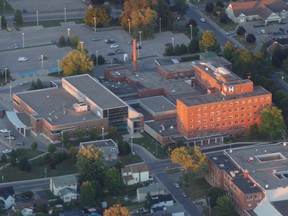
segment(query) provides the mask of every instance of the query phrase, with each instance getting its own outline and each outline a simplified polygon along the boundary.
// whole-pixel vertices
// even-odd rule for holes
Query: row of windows
[[[202,122],[199,120],[197,120],[196,124],[199,125],[202,123],[203,124],[207,124],[208,122],[207,120],[203,120]],[[236,120],[235,119],[234,124],[239,124],[239,122],[244,123],[245,123],[245,120],[243,119],[240,121]],[[229,121],[231,122],[226,123],[228,122],[223,122],[222,125],[226,125],[229,124],[229,125],[233,124],[233,121]],[[251,118],[247,119],[246,121],[250,123],[251,122]],[[218,122],[221,120],[220,118],[217,118],[215,121]],[[232,120],[233,118],[233,116],[229,116],[229,120]],[[225,117],[222,117],[222,121],[223,119],[224,121],[228,118]],[[214,122],[214,120],[215,119],[210,119],[209,123],[210,122]],[[253,118],[253,121],[257,121],[257,118]],[[193,119],[191,119],[190,122],[193,122]],[[193,127],[191,124],[190,128]],[[252,114],[248,115],[246,116],[252,116],[250,115]],[[235,118],[238,118],[238,116],[236,117],[235,115]],[[211,127],[213,126],[211,123]]]
[[[235,131],[243,132],[244,129],[245,131],[245,127],[241,126],[243,127],[238,127],[223,129],[222,132],[225,133],[225,132],[230,133],[234,130]],[[202,133],[198,131],[202,130],[199,128],[197,128],[197,132],[193,131],[190,131],[189,134],[191,135],[196,134],[198,136],[212,134],[213,134],[217,131],[210,130],[212,131],[205,132],[205,134],[200,134]],[[202,129],[207,129],[208,128],[204,128]]]
[[[224,114],[228,112],[230,113],[234,112],[245,111],[245,107],[238,107],[234,109],[222,110],[222,114]],[[251,106],[247,106],[246,109],[247,110],[262,108],[265,106],[262,104],[258,106],[257,105]],[[221,111],[212,112],[214,111],[210,112],[210,116],[213,116],[214,114],[219,115],[221,114]],[[196,112],[196,117],[201,117],[201,114],[197,113]],[[203,115],[204,117],[208,115],[208,113],[203,113]],[[190,112],[190,115],[193,116],[193,112]],[[199,109],[198,107],[197,111],[201,111],[200,107]],[[266,104],[266,106],[269,106],[269,104]]]

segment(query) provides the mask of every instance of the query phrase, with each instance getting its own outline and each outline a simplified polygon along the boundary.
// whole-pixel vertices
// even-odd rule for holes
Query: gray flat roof
[[[210,94],[204,95],[200,95],[188,97],[179,98],[179,100],[188,106],[198,105],[202,104],[206,104],[218,102],[223,102],[236,99],[247,98],[251,97],[256,96],[271,94],[271,93],[262,87],[260,86],[255,86],[253,92],[246,93],[242,94],[231,95],[225,96],[220,93]]]
[[[81,144],[86,148],[91,145],[97,147],[97,148],[106,147],[117,147],[117,144],[111,139],[108,139],[104,140],[99,140],[84,142],[79,143]]]
[[[48,88],[39,90],[16,93],[16,94],[21,100],[32,108],[36,113],[34,118],[43,118],[52,125],[58,125],[69,124],[71,123],[98,119],[97,115],[92,112],[88,112],[82,113],[78,115],[75,115],[72,109],[74,104],[79,101],[71,95],[65,90],[62,88]]]
[[[62,78],[66,80],[79,91],[85,95],[96,104],[103,109],[107,109],[111,108],[127,106],[127,104],[125,103],[113,93],[108,89],[104,86],[96,79],[87,74],[73,76]]]
[[[191,70],[191,72],[194,68],[191,64],[191,62],[184,62],[182,63],[172,64],[158,67],[160,68],[167,73],[176,73],[176,72],[178,73],[182,71],[186,71]]]
[[[252,182],[248,179],[243,177],[243,172],[237,168],[237,167],[230,159],[230,158],[223,154],[223,152],[219,153],[216,153],[208,156],[210,160],[211,161],[216,165],[217,165],[219,169],[225,170],[233,179],[232,181],[244,194],[248,194],[252,193],[261,192],[261,190],[259,187],[255,186],[253,182]],[[234,176],[231,175],[232,172]]]
[[[152,114],[154,115],[157,114],[164,113],[170,111],[175,111],[176,113],[176,106],[164,97],[162,96],[153,96],[155,97],[150,97],[138,99],[138,102],[139,100],[141,106]]]
[[[280,187],[284,187],[288,186],[288,178],[284,178],[280,179],[276,177],[275,172],[288,172],[288,165],[287,167],[288,159],[288,145],[284,146],[282,142],[277,144],[266,144],[260,145],[256,147],[254,146],[242,148],[234,149],[232,153],[226,151],[227,155],[244,170],[249,171],[249,174],[261,187],[265,189],[267,184],[269,189],[275,189]],[[260,161],[257,156],[271,154],[272,156],[281,153],[284,158],[267,160],[268,161]]]
[[[178,130],[177,129],[177,123],[176,118],[172,118],[170,119],[161,120],[157,121],[145,122],[145,124],[146,124],[162,136],[179,136],[180,134]]]

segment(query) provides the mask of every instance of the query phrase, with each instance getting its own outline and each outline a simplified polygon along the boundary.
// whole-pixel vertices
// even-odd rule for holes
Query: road
[[[21,181],[5,183],[1,183],[0,186],[1,187],[9,186],[13,186],[16,193],[18,193],[26,191],[31,190],[31,191],[36,190],[46,189],[49,188],[50,180],[50,178],[45,178],[41,179],[37,179],[33,180]]]
[[[201,30],[209,30],[213,32],[215,37],[217,41],[221,46],[223,48],[228,41],[230,41],[234,44],[236,44],[239,48],[243,48],[244,49],[243,45],[242,45],[238,42],[231,36],[226,35],[226,33],[223,29],[219,28],[216,24],[212,22],[205,16],[205,17],[207,21],[203,23],[199,19],[205,15],[200,12],[200,8],[197,7],[190,4],[189,5],[188,3],[189,7],[186,13],[186,20],[193,19],[197,22],[198,26]]]

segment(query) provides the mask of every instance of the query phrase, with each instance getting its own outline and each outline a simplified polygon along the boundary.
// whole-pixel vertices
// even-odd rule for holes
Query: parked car
[[[15,43],[13,46],[15,49],[19,48],[19,45]]]
[[[49,58],[47,56],[43,56],[43,60],[47,60]],[[40,62],[42,59],[41,55],[38,59]]]
[[[110,44],[112,44],[116,42],[111,38],[107,38],[106,40],[105,38],[105,43]]]
[[[178,188],[181,186],[177,183],[175,183],[175,187]]]
[[[5,139],[8,140],[15,140],[15,137],[12,135],[9,136],[8,134],[6,137],[5,135]]]
[[[109,56],[117,55],[116,54],[116,53],[111,52],[111,53],[106,54]]]
[[[24,142],[18,142],[14,144],[17,146],[24,146]]]
[[[92,38],[92,41],[99,41],[103,38],[100,37],[96,37],[98,38]],[[106,41],[105,40],[105,42],[106,42]]]
[[[26,57],[18,57],[18,62],[23,62],[28,61],[28,58]]]
[[[116,44],[112,44],[111,43],[110,48],[118,48],[120,46]]]
[[[4,133],[8,133],[12,131],[10,130],[4,129],[0,129],[0,132]]]
[[[189,196],[184,192],[182,192],[182,195],[185,197]]]

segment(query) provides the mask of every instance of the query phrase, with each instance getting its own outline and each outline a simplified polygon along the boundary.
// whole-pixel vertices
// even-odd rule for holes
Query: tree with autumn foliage
[[[131,216],[131,215],[128,210],[127,208],[123,207],[119,204],[114,204],[113,206],[108,209],[105,210],[103,214],[103,216]]]
[[[201,153],[200,148],[196,146],[197,147],[191,147],[187,148],[183,147],[175,148],[171,153],[171,159],[173,163],[178,163],[187,171],[193,171],[196,175],[196,173],[201,175],[207,172],[207,159],[205,155]]]
[[[63,73],[65,76],[69,76],[73,75],[86,73],[91,71],[93,68],[93,62],[87,54],[76,49],[75,49],[71,51],[61,60],[60,65],[60,67],[63,72]]]
[[[203,32],[201,38],[199,42],[200,51],[203,52],[211,51],[215,52],[219,52],[220,50],[220,45],[217,41],[212,31],[209,31],[207,30]]]
[[[235,52],[235,48],[232,42],[230,41],[229,41],[225,44],[223,52],[223,57],[227,59],[229,61],[231,61],[233,57],[233,53]]]
[[[276,107],[274,106],[270,107],[266,107],[262,110],[261,117],[261,123],[259,128],[260,132],[264,135],[269,135],[270,139],[272,140],[275,138],[279,138],[286,129],[286,126],[282,115],[282,111]]]
[[[120,17],[120,25],[124,28],[128,30],[129,26],[129,22],[130,24],[130,28],[132,36],[137,37],[138,37],[139,33],[138,33],[141,29],[142,33],[142,36],[145,37],[152,35],[154,32],[154,30],[157,25],[158,14],[157,13],[153,8],[158,4],[158,0],[154,0],[150,1],[146,0],[139,1],[131,0],[126,0],[124,4],[124,10]]]
[[[92,181],[96,179],[102,186],[104,185],[104,181],[106,170],[105,162],[104,160],[103,153],[100,149],[95,147],[91,145],[90,145],[86,148],[81,148],[78,153],[77,156],[77,160],[76,165],[79,171],[82,180],[88,181]]]
[[[84,23],[89,26],[92,27],[96,26],[95,25],[95,20],[97,26],[100,25],[106,26],[109,25],[110,21],[111,21],[111,17],[109,16],[109,12],[107,8],[105,7],[95,7],[91,5],[87,8],[84,18]]]

